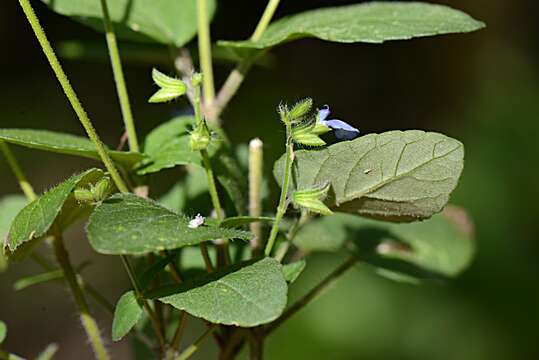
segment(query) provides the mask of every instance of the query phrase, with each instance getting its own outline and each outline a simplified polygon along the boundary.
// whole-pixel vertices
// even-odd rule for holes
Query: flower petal
[[[328,105],[324,105],[319,111],[319,121],[322,122],[328,117],[330,113],[330,109]]]
[[[360,131],[352,126],[341,120],[334,119],[332,120],[328,120],[322,121],[323,124],[334,130],[335,135],[337,139],[344,140],[350,140],[355,138],[359,136]]]

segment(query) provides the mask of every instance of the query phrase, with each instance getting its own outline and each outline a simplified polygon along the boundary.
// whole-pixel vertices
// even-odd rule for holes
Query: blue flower
[[[325,120],[330,114],[330,110],[328,105],[324,105],[319,111],[319,122],[324,125],[334,130],[335,135],[337,139],[342,140],[351,140],[359,136],[360,131],[352,126],[343,121],[337,119]]]

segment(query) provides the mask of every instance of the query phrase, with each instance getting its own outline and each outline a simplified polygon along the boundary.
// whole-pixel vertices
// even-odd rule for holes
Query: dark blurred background
[[[468,208],[476,223],[477,256],[472,266],[459,278],[444,285],[404,285],[382,279],[359,267],[340,281],[331,291],[293,318],[289,324],[268,341],[266,358],[273,359],[539,359],[539,286],[539,227],[537,222],[539,195],[538,145],[539,121],[539,13],[534,0],[439,0],[487,23],[487,29],[471,34],[445,36],[374,45],[343,45],[305,39],[276,48],[272,68],[255,68],[224,115],[226,130],[235,142],[245,142],[256,136],[265,141],[268,169],[282,151],[283,132],[274,112],[277,103],[311,95],[318,105],[330,104],[335,116],[352,123],[364,133],[398,129],[419,129],[441,131],[464,142],[467,151],[465,171],[451,202]],[[61,91],[16,1],[1,1],[0,6],[0,43],[3,49],[0,58],[0,127],[40,128],[84,134]],[[12,289],[14,279],[39,272],[31,262],[25,262],[0,275],[0,318],[10,326],[5,348],[31,358],[50,341],[60,343],[59,359],[92,359],[68,293],[60,286],[38,286],[16,293]],[[103,139],[113,147],[122,133],[122,123],[109,63],[97,60],[64,60],[65,69]],[[114,302],[129,284],[117,259],[96,255],[85,242],[81,226],[68,232],[69,248],[76,263],[90,257],[93,264],[83,273]],[[140,135],[168,119],[177,104],[168,107],[148,105],[147,100],[154,90],[150,75],[151,64],[129,63],[124,67]],[[39,191],[94,163],[88,161],[12,147]],[[264,7],[264,0],[221,1],[212,27],[213,39],[242,39],[248,37]],[[72,40],[104,41],[103,36],[51,12],[35,0],[37,12],[53,43]],[[295,293],[301,293],[324,275],[337,260],[331,256],[320,256],[312,260]],[[276,17],[317,7],[351,3],[355,1],[282,1]],[[0,196],[19,191],[4,162],[0,161]],[[128,342],[111,345],[117,359],[132,358]],[[215,66],[217,82],[222,83],[231,66],[221,63]],[[110,318],[97,310],[102,329],[109,334]]]

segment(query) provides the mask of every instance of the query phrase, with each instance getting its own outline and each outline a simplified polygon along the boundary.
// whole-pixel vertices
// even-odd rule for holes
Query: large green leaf
[[[229,47],[262,49],[274,46],[285,42],[302,38],[311,37],[333,42],[350,43],[360,42],[369,43],[380,43],[391,40],[404,40],[413,38],[443,34],[471,32],[483,28],[485,24],[475,20],[463,12],[441,5],[437,5],[415,2],[374,2],[313,10],[283,18],[271,24],[258,41],[222,41],[218,44]]]
[[[428,218],[441,210],[447,204],[450,194],[456,186],[463,168],[464,148],[460,142],[441,134],[414,130],[407,131],[392,131],[380,134],[370,134],[351,141],[340,142],[321,150],[305,150],[297,151],[293,167],[291,189],[308,189],[328,183],[332,185],[325,203],[335,211],[356,213],[360,215],[394,221],[410,221]],[[275,165],[274,171],[277,179],[282,179],[284,156]]]
[[[130,291],[122,295],[117,304],[115,309],[112,327],[112,337],[113,341],[119,341],[137,324],[143,312],[143,308],[141,304],[138,300],[134,291]]]
[[[83,187],[100,179],[104,174],[100,169],[91,169],[74,176],[49,190],[36,200],[32,202],[22,209],[15,218],[12,223],[6,243],[12,252],[25,242],[45,236],[54,223],[61,229],[70,224],[74,219],[70,212],[75,209],[75,213],[79,213],[77,204],[72,193],[77,186]]]
[[[30,148],[58,153],[79,156],[99,160],[100,158],[93,143],[86,138],[81,137],[69,134],[53,132],[45,130],[19,129],[0,129],[0,140],[10,143]],[[130,170],[136,164],[143,160],[143,154],[133,152],[109,151],[109,154],[114,161]]]
[[[194,316],[199,317],[214,323],[247,327],[253,327],[273,321],[283,312],[287,301],[287,285],[280,265],[274,258],[266,258],[253,263],[240,264],[200,278],[178,285],[166,287],[147,296],[151,298],[156,298],[165,303],[169,304]]]
[[[235,238],[249,240],[253,237],[249,232],[233,229],[221,228],[211,224],[201,226],[197,228],[188,228],[190,219],[183,215],[179,215],[151,200],[141,198],[131,194],[118,194],[106,200],[97,208],[91,216],[87,227],[87,231],[90,243],[97,252],[105,254],[142,254],[169,249],[174,249],[190,245],[198,244],[205,241],[220,239],[231,239]]]
[[[450,206],[444,213],[435,215],[431,219],[420,222],[405,224],[396,224],[367,219],[347,214],[337,214],[321,218],[306,225],[299,231],[294,241],[295,245],[305,252],[322,251],[337,251],[343,247],[358,253],[363,260],[370,263],[387,275],[387,271],[399,274],[411,275],[418,278],[425,277],[455,276],[465,269],[470,263],[473,257],[475,245],[468,225],[470,222],[465,213]]]
[[[5,243],[8,233],[13,220],[20,211],[28,204],[28,200],[24,196],[20,195],[8,195],[0,200],[0,244],[3,244]],[[4,254],[4,251],[0,251],[0,272],[4,271],[7,267],[7,260]],[[2,245],[2,249],[4,246]]]
[[[187,43],[197,34],[196,0],[115,0],[107,2],[111,19],[114,24],[116,35],[122,39],[141,41],[153,41],[168,45],[180,47]],[[104,32],[101,4],[98,0],[42,0],[54,11],[60,14],[68,16],[98,31]],[[208,0],[209,16],[212,17],[215,11],[216,4],[214,0]]]

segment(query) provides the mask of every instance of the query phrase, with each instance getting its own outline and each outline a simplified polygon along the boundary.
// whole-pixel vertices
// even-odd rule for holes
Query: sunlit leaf
[[[156,298],[165,303],[169,304],[194,316],[199,317],[214,323],[247,327],[253,327],[273,321],[282,313],[286,305],[287,297],[287,285],[280,265],[274,258],[266,258],[256,262],[237,264],[231,267],[176,286],[169,286],[147,295],[151,298]]]
[[[88,236],[90,243],[97,252],[105,254],[142,254],[169,249],[174,249],[211,240],[222,239],[236,239],[250,240],[253,236],[249,232],[233,229],[221,228],[212,224],[204,225],[192,229],[188,226],[191,219],[183,215],[175,213],[151,200],[141,198],[131,194],[118,194],[106,200],[97,208],[91,216],[87,228]]]
[[[270,25],[258,41],[222,41],[218,44],[228,47],[262,49],[290,41],[310,37],[332,42],[351,43],[361,42],[366,43],[380,43],[391,40],[406,40],[412,38],[454,33],[462,33],[474,31],[485,27],[484,23],[475,20],[465,13],[446,6],[415,2],[374,2],[336,7],[331,7],[308,11],[298,14],[289,16],[274,22]]]
[[[290,189],[309,189],[326,183],[331,186],[325,202],[333,211],[347,212],[390,221],[409,221],[425,219],[440,211],[447,204],[449,196],[456,186],[463,168],[464,148],[459,141],[437,133],[411,130],[407,131],[392,131],[380,134],[369,134],[351,141],[345,141],[330,146],[322,150],[301,150],[296,152]],[[274,172],[280,184],[284,168],[284,155],[275,165]]]

